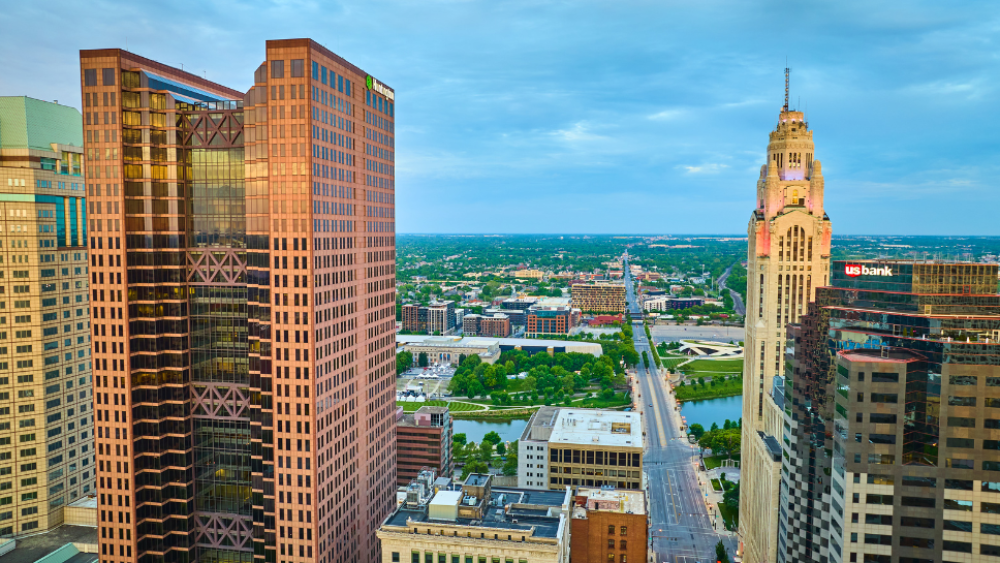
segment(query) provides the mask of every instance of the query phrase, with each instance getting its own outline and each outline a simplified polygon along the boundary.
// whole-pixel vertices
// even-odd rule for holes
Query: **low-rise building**
[[[657,297],[643,301],[643,308],[647,311],[664,311],[685,309],[697,306],[701,306],[705,304],[705,300],[701,298]]]
[[[431,336],[421,339],[408,341],[401,339],[401,335],[397,335],[397,343],[402,343],[403,349],[418,357],[420,353],[426,353],[429,361],[435,363],[459,364],[461,359],[473,355],[478,355],[483,362],[491,364],[496,362],[501,353],[499,343],[496,339],[475,338],[465,338],[458,336]]]
[[[431,361],[449,361],[457,364],[460,354],[481,353],[480,357],[489,363],[496,361],[500,353],[514,350],[523,351],[529,354],[544,353],[551,355],[558,353],[584,353],[599,357],[602,353],[601,345],[593,342],[518,338],[491,338],[446,336],[410,335],[397,334],[396,339],[398,347],[417,356],[421,351],[426,352]],[[498,352],[494,357],[491,343],[497,343]]]
[[[525,326],[526,324],[527,314],[525,310],[515,309],[489,308],[483,310],[483,315],[488,316],[494,316],[497,314],[503,314],[508,316],[511,326]]]
[[[623,313],[626,308],[626,293],[624,284],[618,283],[606,283],[599,282],[586,284],[575,284],[571,286],[572,306],[586,312],[617,313]]]
[[[581,487],[577,490],[571,514],[571,560],[576,563],[642,562],[646,560],[648,527],[645,495],[643,491]]]
[[[544,272],[540,270],[536,269],[521,269],[514,272],[514,278],[531,279],[540,279],[544,277]]]
[[[540,407],[529,421],[518,443],[518,487],[528,489],[560,489],[566,486],[602,487],[607,486],[630,490],[642,489],[643,436],[640,413],[608,410],[553,407]]]
[[[382,563],[469,562],[568,563],[570,550],[570,512],[572,508],[572,497],[568,488],[558,491],[538,491],[493,488],[493,475],[471,474],[460,487],[437,488],[431,483],[418,483],[408,488],[406,501],[387,517],[377,532],[381,545]]]
[[[453,422],[447,406],[423,406],[413,413],[404,413],[401,406],[397,411],[397,483],[402,486],[410,483],[424,468],[433,468],[439,475],[451,476],[454,470],[452,448]]]
[[[482,315],[474,314],[466,315],[463,319],[463,334],[466,336],[472,336],[495,337],[504,338],[510,335],[511,331],[511,322],[507,315],[500,313],[496,313],[491,315]]]

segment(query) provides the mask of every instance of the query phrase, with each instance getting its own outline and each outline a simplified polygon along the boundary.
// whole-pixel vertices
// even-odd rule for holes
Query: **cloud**
[[[550,132],[550,135],[566,143],[573,143],[590,142],[606,140],[608,138],[591,132],[592,127],[587,122],[577,122],[567,129],[562,129]]]
[[[648,119],[653,120],[665,121],[677,119],[686,115],[688,110],[681,108],[672,108],[660,111],[647,117]]]
[[[717,174],[728,168],[728,165],[719,163],[708,163],[695,166],[685,165],[679,167],[684,170],[686,174]]]

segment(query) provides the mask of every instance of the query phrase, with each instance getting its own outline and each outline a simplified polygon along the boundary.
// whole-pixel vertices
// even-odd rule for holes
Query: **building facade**
[[[571,285],[572,306],[584,312],[601,313],[624,313],[626,308],[625,285],[618,283],[598,283],[588,284],[575,284]]]
[[[425,468],[433,468],[439,475],[451,477],[454,471],[452,448],[453,422],[448,407],[423,406],[411,414],[403,413],[401,407],[397,412],[397,465],[396,476],[398,485],[403,486],[411,482]]]
[[[572,498],[568,489],[557,491],[532,491],[492,488],[493,475],[471,474],[463,484],[436,491],[431,483],[415,483],[407,490],[407,500],[385,520],[378,532],[382,547],[382,563],[455,563],[493,563],[499,561],[506,563],[568,563],[570,552],[570,514]]]
[[[507,315],[500,313],[496,313],[488,316],[475,314],[465,315],[463,321],[463,334],[466,336],[475,336],[505,338],[511,335],[511,323],[510,319]]]
[[[427,308],[416,304],[407,304],[401,306],[403,319],[402,330],[408,332],[422,334],[427,333]]]
[[[246,73],[253,85],[244,93],[119,49],[80,51],[86,149],[96,157],[88,164],[95,208],[91,220],[93,323],[102,563],[133,561],[362,562],[380,558],[374,531],[394,506],[395,469],[394,324],[394,93],[370,75],[309,39],[267,41],[264,63]]]
[[[766,164],[761,167],[754,210],[748,227],[748,288],[744,370],[740,522],[742,559],[748,563],[774,562],[777,552],[777,513],[774,501],[779,493],[772,488],[780,479],[771,460],[765,438],[782,436],[783,413],[774,402],[771,388],[774,376],[783,374],[785,326],[797,322],[813,298],[816,288],[827,284],[832,226],[823,206],[824,182],[819,161],[814,159],[813,132],[809,130],[802,112],[790,111],[786,102],[768,144]],[[756,507],[771,507],[772,514],[762,520],[750,513]]]
[[[612,487],[625,490],[640,490],[643,486],[642,470],[643,444],[640,412],[541,407],[530,419],[518,443],[518,488],[561,490],[565,487]]]
[[[807,430],[793,433],[786,444],[790,460],[804,460],[783,472],[779,561],[869,561],[883,563],[927,561],[985,561],[1000,556],[1000,426],[993,408],[1000,408],[1000,296],[997,292],[997,266],[971,263],[834,261],[830,287],[819,288],[815,302],[794,333],[796,339],[786,391],[793,399],[784,416]]]
[[[454,302],[448,301],[435,301],[426,306],[415,304],[402,305],[403,331],[421,334],[437,334],[444,335],[453,332],[457,324]]]
[[[0,326],[0,536],[7,537],[46,531],[64,523],[64,508],[83,496],[95,493],[96,469],[95,465],[87,246],[87,192],[81,113],[74,108],[25,97],[0,97]]]
[[[575,495],[571,518],[571,562],[576,563],[627,563],[631,561],[643,562],[647,560],[647,541],[648,527],[645,492],[639,491],[579,487]]]

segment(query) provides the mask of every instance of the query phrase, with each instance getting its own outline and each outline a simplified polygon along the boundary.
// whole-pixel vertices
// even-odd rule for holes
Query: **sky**
[[[119,47],[244,91],[264,56],[264,40],[310,36],[396,90],[397,232],[404,233],[745,233],[754,202],[756,181],[783,101],[785,61],[791,69],[791,105],[806,112],[826,181],[825,202],[836,234],[1000,235],[1000,104],[1000,5],[993,1],[870,1],[710,0],[688,1],[580,0],[571,1],[435,0],[295,1],[214,0],[157,2],[80,1],[23,2],[3,0],[0,13],[0,95],[25,95],[80,107],[78,49]]]

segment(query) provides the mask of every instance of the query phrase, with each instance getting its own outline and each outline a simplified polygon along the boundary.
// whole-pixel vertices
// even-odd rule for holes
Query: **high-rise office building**
[[[788,110],[787,96],[776,127],[770,134],[766,164],[761,167],[754,210],[748,227],[748,297],[747,301],[744,374],[740,522],[743,560],[749,563],[774,562],[776,553],[779,469],[774,462],[773,443],[766,437],[782,437],[782,411],[774,402],[771,391],[774,376],[782,373],[786,324],[797,322],[813,298],[815,288],[826,284],[832,227],[823,207],[824,184],[819,160],[814,160],[813,132],[809,130],[802,112]]]
[[[799,327],[791,327],[785,390],[785,467],[782,473],[778,561],[895,563],[987,561],[1000,557],[1000,419],[1000,296],[997,292],[997,266],[973,263],[834,261],[830,287],[821,287]]]
[[[96,208],[89,218],[92,273],[98,473],[101,562],[154,561],[366,562],[380,558],[374,530],[395,505],[394,376],[394,92],[370,75],[309,39],[267,41],[265,61],[246,77],[253,83],[244,93],[119,49],[81,51],[80,62],[87,150],[94,153],[88,190]]]
[[[74,108],[25,97],[0,97],[0,536],[14,536],[48,530],[63,523],[63,508],[80,496],[94,493],[95,468],[87,277],[86,210],[83,137],[80,112]]]

